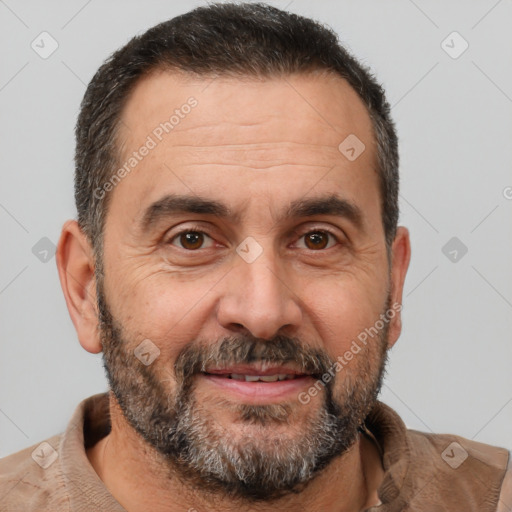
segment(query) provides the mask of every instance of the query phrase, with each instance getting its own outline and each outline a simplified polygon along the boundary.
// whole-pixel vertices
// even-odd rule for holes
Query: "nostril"
[[[248,329],[246,329],[244,325],[239,323],[231,323],[229,326],[229,330],[230,330],[237,333],[242,333],[247,334],[249,333]]]

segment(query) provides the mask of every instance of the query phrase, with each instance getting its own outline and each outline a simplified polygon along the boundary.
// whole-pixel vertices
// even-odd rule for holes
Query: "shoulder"
[[[482,443],[452,434],[435,434],[422,432],[414,430],[407,430],[407,435],[412,450],[418,452],[426,450],[427,454],[441,460],[450,468],[455,469],[462,466],[466,460],[474,459],[485,465],[494,466],[503,470],[507,468],[509,457],[509,451],[504,448]]]
[[[510,454],[507,449],[478,442],[457,435],[427,433],[407,428],[398,413],[382,402],[378,402],[366,420],[366,425],[380,446],[385,474],[379,490],[379,498],[389,508],[383,508],[382,512],[389,510],[436,512],[442,510],[473,512],[512,512],[512,482],[510,460]]]
[[[41,511],[58,510],[66,505],[65,482],[62,473],[59,457],[60,443],[63,435],[59,434],[4,458],[0,459],[0,508],[2,512],[19,511]]]
[[[504,477],[500,495],[499,500],[497,512],[512,512],[512,452],[509,452],[509,458],[507,470]]]
[[[411,468],[418,476],[431,492],[435,492],[439,496],[445,496],[447,500],[460,500],[469,499],[473,503],[480,503],[487,510],[497,510],[501,512],[511,512],[512,501],[510,497],[512,491],[510,479],[510,453],[507,449],[470,440],[460,436],[448,434],[431,434],[408,429],[407,435],[410,454]],[[508,508],[496,508],[506,497]],[[506,491],[506,481],[509,488]]]

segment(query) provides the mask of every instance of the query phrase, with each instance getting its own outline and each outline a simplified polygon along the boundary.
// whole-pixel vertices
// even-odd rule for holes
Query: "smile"
[[[285,400],[293,400],[297,399],[298,394],[311,384],[315,376],[303,372],[297,368],[261,363],[257,365],[236,365],[224,368],[206,368],[200,373],[201,380],[213,387],[239,401],[254,404],[265,404],[281,402]]]
[[[287,380],[291,380],[300,377],[294,374],[285,374],[263,375],[247,375],[231,373],[229,374],[217,374],[216,376],[235,380],[249,382],[255,382],[259,381],[266,382],[274,382]],[[214,375],[210,374],[206,373],[206,375]]]

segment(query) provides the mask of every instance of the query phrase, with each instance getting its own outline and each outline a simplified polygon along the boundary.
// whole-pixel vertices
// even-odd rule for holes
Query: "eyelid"
[[[312,225],[304,225],[293,230],[293,233],[297,239],[299,239],[310,233],[317,232],[324,232],[332,236],[339,245],[347,242],[347,237],[340,229],[338,234],[335,229],[324,226]],[[172,242],[177,239],[181,235],[190,232],[195,232],[200,233],[214,241],[216,241],[204,226],[196,224],[182,228],[175,232],[170,236],[166,237],[166,244],[174,245]],[[196,252],[202,249],[206,249],[205,247],[194,251],[188,250],[190,252]],[[174,246],[184,250],[187,250],[178,246]],[[172,227],[169,231],[173,231]],[[339,236],[341,232],[342,236]]]
[[[307,247],[296,247],[301,250],[305,250],[311,252],[318,252],[318,253],[327,251],[336,247],[345,244],[334,232],[326,228],[316,229],[306,229],[302,234],[299,234],[297,240],[292,244],[296,246],[300,241],[302,244],[306,244],[303,240],[305,236],[311,233],[324,233],[331,237],[335,241],[332,245],[325,248],[319,249],[311,249]],[[328,243],[328,246],[332,241],[331,239]]]
[[[302,237],[307,234],[314,232],[326,232],[332,236],[340,243],[347,240],[346,234],[340,229],[336,229],[329,227],[317,225],[307,225],[294,229],[293,232],[297,237]]]
[[[189,252],[196,252],[202,249],[210,248],[208,247],[204,248],[202,247],[199,249],[193,251],[193,250],[183,248],[176,245],[175,246],[173,242],[181,236],[182,234],[192,232],[199,233],[207,237],[213,241],[215,241],[213,237],[207,232],[203,226],[196,225],[193,225],[182,228],[175,232],[171,235],[166,237],[165,243],[172,245],[181,249],[186,250]]]

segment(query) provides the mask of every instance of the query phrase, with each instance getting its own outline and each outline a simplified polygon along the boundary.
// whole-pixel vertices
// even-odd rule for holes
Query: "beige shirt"
[[[407,429],[401,419],[391,408],[379,402],[366,420],[366,427],[380,445],[385,476],[378,491],[381,505],[369,508],[368,512],[439,512],[443,511],[466,512],[512,512],[512,471],[510,467],[510,455],[507,450],[475,442],[453,435],[434,435]],[[108,393],[93,395],[79,404],[65,432],[0,460],[0,512],[36,512],[92,511],[121,512],[125,511],[110,493],[96,474],[87,457],[86,450],[108,434],[110,429]]]

